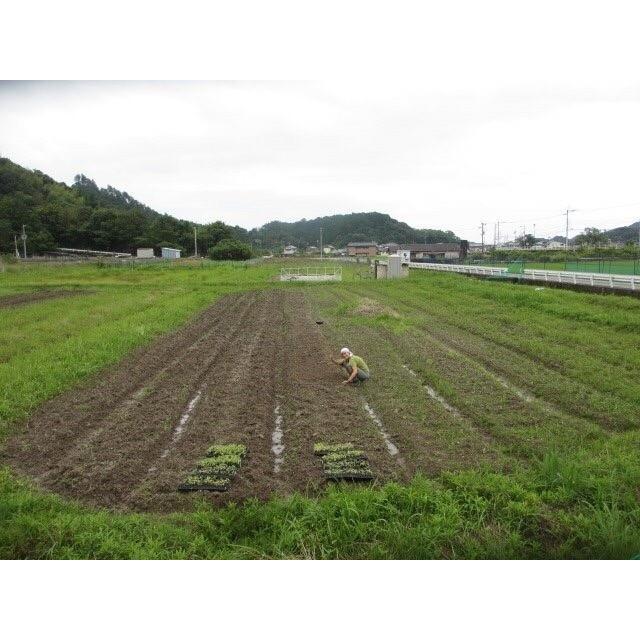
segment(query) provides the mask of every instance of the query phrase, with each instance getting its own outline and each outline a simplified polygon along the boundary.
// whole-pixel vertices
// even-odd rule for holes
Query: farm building
[[[347,256],[375,256],[377,253],[377,244],[374,242],[352,242],[347,244]]]
[[[402,258],[403,262],[453,261],[465,258],[467,254],[467,243],[464,241],[457,243],[408,244],[399,246],[398,253]]]
[[[181,250],[179,249],[163,247],[161,249],[162,254],[162,258],[171,259],[176,259],[181,257]]]
[[[294,245],[288,245],[284,247],[283,254],[285,256],[291,256],[296,254],[298,250],[296,246]]]
[[[138,248],[136,254],[138,258],[153,258],[154,256],[154,252],[153,248]]]

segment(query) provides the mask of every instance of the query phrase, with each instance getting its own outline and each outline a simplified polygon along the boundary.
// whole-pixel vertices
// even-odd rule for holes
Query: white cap
[[[341,350],[341,354],[346,355],[351,355],[349,348],[345,347],[344,346]]]

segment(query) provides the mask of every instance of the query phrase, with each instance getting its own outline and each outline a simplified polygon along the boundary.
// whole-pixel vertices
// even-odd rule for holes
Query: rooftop
[[[407,250],[417,252],[448,252],[459,251],[461,247],[459,243],[433,243],[429,244],[406,244],[400,245],[400,250]]]

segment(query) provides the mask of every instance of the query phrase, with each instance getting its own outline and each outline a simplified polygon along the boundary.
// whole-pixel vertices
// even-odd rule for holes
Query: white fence
[[[425,269],[439,271],[446,271],[477,275],[510,278],[516,278],[533,281],[566,284],[598,288],[606,288],[620,290],[640,291],[640,276],[565,271],[530,269],[524,269],[522,274],[508,272],[506,268],[482,266],[410,262],[409,268]]]
[[[342,281],[342,267],[335,267],[330,267],[281,268],[280,281]]]

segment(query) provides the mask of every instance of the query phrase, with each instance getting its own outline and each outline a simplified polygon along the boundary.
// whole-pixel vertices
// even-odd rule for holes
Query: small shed
[[[154,256],[154,252],[153,248],[138,248],[137,250],[137,254],[136,254],[138,258],[153,258]]]
[[[163,247],[161,249],[162,258],[171,259],[176,259],[180,258],[181,250],[179,249]]]

